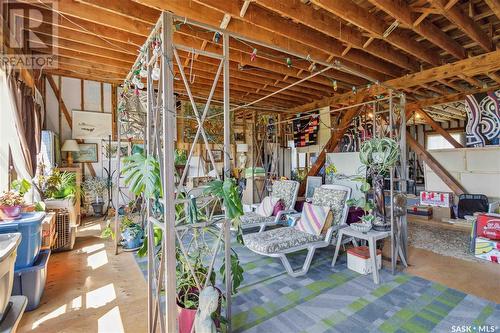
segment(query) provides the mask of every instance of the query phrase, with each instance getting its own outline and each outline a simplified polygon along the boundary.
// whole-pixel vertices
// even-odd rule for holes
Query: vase
[[[375,215],[383,220],[385,219],[385,205],[384,182],[384,177],[381,175],[377,175],[373,177],[373,185],[374,191],[373,189],[374,195]]]
[[[103,215],[103,209],[104,203],[102,202],[95,202],[91,204],[93,209],[94,213],[95,216],[100,217]]]
[[[17,205],[13,206],[0,206],[0,210],[1,214],[0,218],[3,220],[10,220],[19,219],[21,216],[21,211],[22,207],[20,205]]]

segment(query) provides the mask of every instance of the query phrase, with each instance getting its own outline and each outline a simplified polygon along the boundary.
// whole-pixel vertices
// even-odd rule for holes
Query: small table
[[[379,284],[379,275],[377,267],[376,258],[376,241],[389,237],[391,235],[390,231],[379,231],[371,230],[365,233],[355,230],[350,227],[339,229],[338,233],[337,242],[334,257],[331,264],[332,268],[335,265],[338,255],[339,250],[342,243],[343,236],[350,236],[359,239],[368,240],[370,256],[372,264],[372,268],[373,280],[375,284]]]

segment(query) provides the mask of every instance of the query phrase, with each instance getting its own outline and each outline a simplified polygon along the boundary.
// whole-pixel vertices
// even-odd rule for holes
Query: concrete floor
[[[48,276],[46,287],[39,309],[25,313],[20,324],[19,332],[33,332],[42,333],[69,332],[73,333],[82,332],[129,332],[138,333],[147,331],[147,305],[146,282],[133,257],[130,253],[125,253],[115,256],[112,241],[99,238],[102,225],[94,223],[79,228],[78,235],[73,251],[52,254],[49,261]]]
[[[131,253],[125,253],[115,256],[112,242],[100,239],[101,224],[94,224],[80,228],[74,251],[53,254],[49,262],[49,274],[45,292],[40,306],[37,310],[25,313],[18,332],[72,332],[104,332],[108,333],[129,332],[139,333],[147,331],[146,313],[147,309],[146,283]],[[410,268],[406,272],[495,302],[500,303],[500,295],[498,289],[500,278],[500,265],[486,262],[471,262],[439,255],[422,249],[410,248],[409,253]],[[387,262],[384,267],[390,267]]]

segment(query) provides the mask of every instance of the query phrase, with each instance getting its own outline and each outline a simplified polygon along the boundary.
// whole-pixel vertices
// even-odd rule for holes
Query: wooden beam
[[[461,30],[470,38],[474,41],[478,43],[487,53],[493,50],[493,44],[491,39],[472,18],[462,11],[462,9],[458,6],[454,6],[448,9],[445,8],[447,4],[447,0],[429,0],[431,4],[439,10],[441,14],[454,24]]]
[[[406,140],[409,148],[413,150],[421,160],[425,162],[448,187],[457,195],[468,193],[467,192],[464,187],[456,180],[453,177],[431,154],[414,139],[410,133],[406,133]]]
[[[70,129],[72,129],[72,117],[67,108],[64,101],[62,100],[62,96],[60,92],[60,90],[55,83],[54,78],[50,75],[46,75],[47,80],[59,102],[59,105],[64,116]],[[95,177],[96,175],[95,171],[91,163],[86,163],[91,174],[91,175]],[[82,143],[85,141],[81,140],[76,140],[80,143]]]
[[[448,142],[454,146],[454,148],[463,148],[463,145],[462,145],[457,141],[444,129],[426,112],[422,109],[419,109],[417,112],[425,121],[428,124],[439,134],[445,138]]]
[[[389,35],[384,38],[384,34],[389,26],[383,20],[374,15],[364,8],[350,0],[335,1],[329,0],[311,0],[312,3],[333,14],[342,18],[347,21],[376,36],[379,38],[384,39],[398,48],[411,54],[426,62],[436,66],[441,63],[439,55],[435,52],[431,51],[416,41],[409,38],[399,30],[395,30]]]
[[[499,50],[483,54],[478,56],[465,59],[455,62],[436,67],[413,74],[410,74],[400,78],[390,80],[385,82],[386,85],[399,89],[409,87],[420,85],[435,81],[449,78],[460,75],[470,76],[469,77],[494,71],[500,69],[500,50]]]
[[[331,136],[329,140],[313,165],[309,170],[307,176],[313,176],[317,175],[326,162],[326,154],[334,151],[340,141],[345,133],[348,129],[351,123],[353,118],[362,110],[364,106],[359,107],[353,107],[348,109],[344,114],[339,125]],[[299,190],[299,195],[303,195],[305,191],[306,182],[307,178],[303,182],[302,180]],[[363,99],[358,97],[357,102],[359,103]]]
[[[490,8],[499,20],[500,18],[500,0],[485,0],[486,3]]]
[[[283,16],[293,20],[318,31],[333,37],[359,50],[365,51],[381,59],[383,59],[400,67],[413,71],[419,70],[419,66],[418,62],[401,52],[395,50],[383,41],[375,41],[365,48],[362,48],[366,41],[366,37],[358,30],[348,25],[343,24],[332,16],[328,15],[318,15],[318,11],[311,6],[305,4],[300,0],[289,0],[285,2],[281,0],[256,0],[256,3]]]
[[[458,59],[462,59],[466,57],[466,53],[464,48],[440,29],[440,28],[436,26],[429,20],[424,20],[418,26],[413,26],[413,24],[418,18],[418,14],[413,12],[410,6],[401,1],[393,0],[368,0],[373,4],[383,10],[394,18],[399,20],[420,35],[424,37],[432,43],[451,54]]]
[[[277,46],[292,54],[297,54],[305,59],[308,55],[312,61],[322,62],[329,55],[319,49],[317,45],[325,45],[325,47],[333,47],[333,43],[324,44],[324,43],[309,45],[303,43],[305,38],[310,38],[309,34],[304,34],[297,36],[299,30],[295,29],[289,22],[284,21],[288,27],[290,34],[294,34],[294,38],[287,36],[270,33],[267,29],[247,21],[247,16],[250,16],[250,12],[254,10],[254,6],[249,8],[244,18],[239,17],[240,7],[235,5],[234,9],[231,13],[234,19],[227,30],[233,32],[251,39],[260,41],[269,45]],[[157,0],[140,0],[140,3],[153,7],[171,11],[180,16],[185,16],[216,27],[220,25],[225,12],[193,1],[191,1],[187,7],[185,0],[171,0],[167,1]],[[87,10],[82,13],[83,8],[78,7],[74,7],[70,4],[65,4],[61,10],[61,5],[58,9],[69,15],[84,18],[91,21],[95,20],[95,10],[92,18]],[[103,0],[83,0],[85,4],[91,4],[110,11],[114,10],[116,3]],[[285,29],[273,21],[267,19],[267,16],[260,18],[253,16],[252,22],[259,19],[259,24],[268,24],[280,31]],[[123,30],[127,30],[130,24],[124,24],[119,22],[127,20],[120,19],[120,14],[114,14],[116,17],[111,21],[113,26]],[[345,60],[344,65],[355,72],[365,72],[367,69],[358,65],[352,61]],[[149,25],[135,23],[139,27],[131,31],[146,36],[149,30]],[[366,75],[374,76],[378,76],[372,71]],[[343,48],[342,47],[336,52],[340,54]],[[226,2],[219,2],[222,6]],[[275,17],[277,21],[282,17]],[[154,20],[151,24],[155,24],[156,20]],[[131,16],[135,13],[128,13]],[[135,15],[140,15],[138,11]],[[249,49],[249,54],[253,51]],[[199,13],[203,13],[202,17]]]

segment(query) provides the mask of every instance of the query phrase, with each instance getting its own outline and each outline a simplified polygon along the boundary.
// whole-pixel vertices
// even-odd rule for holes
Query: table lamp
[[[68,166],[72,166],[73,164],[73,157],[72,153],[80,151],[78,144],[76,140],[68,139],[70,140],[65,140],[65,141],[61,149],[61,151],[63,151],[67,152],[67,160]]]
[[[239,165],[238,166],[239,169],[244,169],[246,165],[247,161],[247,158],[246,153],[247,153],[249,148],[248,144],[237,144],[236,150],[240,154],[238,158]]]

